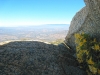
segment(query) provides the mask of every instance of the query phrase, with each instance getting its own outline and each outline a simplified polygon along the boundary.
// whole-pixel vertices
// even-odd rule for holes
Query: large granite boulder
[[[71,22],[71,25],[70,25],[68,33],[65,39],[66,44],[71,48],[72,48],[74,51],[76,47],[75,42],[74,34],[77,33],[82,33],[83,32],[91,35],[91,37],[94,37],[98,39],[99,41],[100,39],[100,0],[84,0],[84,1],[86,5],[84,8],[83,8],[78,12],[76,14],[73,18]]]
[[[86,75],[85,72],[78,67],[78,62],[76,60],[66,48],[62,44],[57,46],[58,45],[49,44],[41,42],[35,41],[17,41],[13,42],[9,42],[8,44],[1,45],[0,48],[0,75]]]

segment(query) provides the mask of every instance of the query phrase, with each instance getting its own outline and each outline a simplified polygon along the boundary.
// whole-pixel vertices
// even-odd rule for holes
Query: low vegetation
[[[80,64],[80,68],[81,67],[85,70],[87,71],[88,75],[100,75],[100,44],[99,40],[98,42],[96,38],[92,38],[89,34],[81,33],[82,34],[76,33],[75,36],[76,50],[77,59]]]
[[[57,44],[63,43],[64,40],[62,39],[58,39],[49,43],[52,43],[50,44],[59,45]]]

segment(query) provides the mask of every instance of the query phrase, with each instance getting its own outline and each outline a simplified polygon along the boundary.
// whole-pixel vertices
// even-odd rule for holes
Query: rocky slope
[[[49,44],[41,42],[35,41],[16,41],[14,42],[10,42],[6,44],[0,46],[0,75],[85,75],[85,72],[78,67],[78,63],[74,57],[73,57],[71,52],[67,49],[66,48],[65,46],[61,44],[57,46],[58,45]]]
[[[74,34],[77,33],[82,33],[82,32],[90,34],[92,37],[96,37],[99,41],[100,39],[100,0],[84,0],[86,5],[84,8],[83,8],[78,12],[76,14],[72,20],[71,23],[68,33],[65,40],[66,44],[68,44],[74,51],[75,49],[75,44],[74,40],[75,42]]]
[[[83,70],[79,68],[79,64],[76,59],[73,55],[73,51],[72,51],[69,49],[63,44],[57,45],[49,44],[37,41],[16,41],[14,42],[10,42],[6,44],[0,46],[0,75],[86,75],[86,74]],[[100,0],[85,0],[86,6],[83,8],[78,12],[76,14],[72,21],[70,26],[69,31],[65,40],[66,44],[70,46],[72,50],[75,50],[74,34],[77,33],[81,33],[83,32],[91,34],[92,37],[96,37],[99,41],[100,39],[100,20]]]

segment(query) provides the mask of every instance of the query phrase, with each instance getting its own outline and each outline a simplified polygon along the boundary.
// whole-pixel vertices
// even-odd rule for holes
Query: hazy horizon
[[[80,10],[80,9],[86,5],[84,4],[83,0],[76,0],[78,1],[72,0],[0,0],[0,26],[8,27],[11,26],[9,27],[14,26],[22,26],[35,25],[50,24],[70,24],[71,21],[76,12]]]
[[[61,25],[71,25],[69,24],[42,24],[38,25],[17,25],[13,26],[15,25],[11,26],[13,25],[9,26],[7,26],[3,25],[5,26],[0,26],[1,27],[25,27],[38,26],[48,26]]]

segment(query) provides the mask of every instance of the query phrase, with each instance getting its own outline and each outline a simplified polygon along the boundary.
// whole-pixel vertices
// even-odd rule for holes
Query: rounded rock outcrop
[[[43,42],[35,41],[13,41],[15,42],[10,42],[6,44],[2,45],[0,45],[0,75],[86,75],[84,71],[77,66],[78,62],[76,60],[71,54],[63,45],[60,45],[56,46],[58,45],[48,44]]]
[[[87,6],[83,7],[79,12],[78,11],[72,20],[71,23],[71,25],[70,25],[68,33],[65,39],[66,44],[72,49],[75,50],[76,47],[75,42],[74,34],[77,33],[82,33],[83,32],[91,35],[91,37],[96,37],[99,41],[100,39],[100,0],[84,0],[84,1],[86,5]]]

